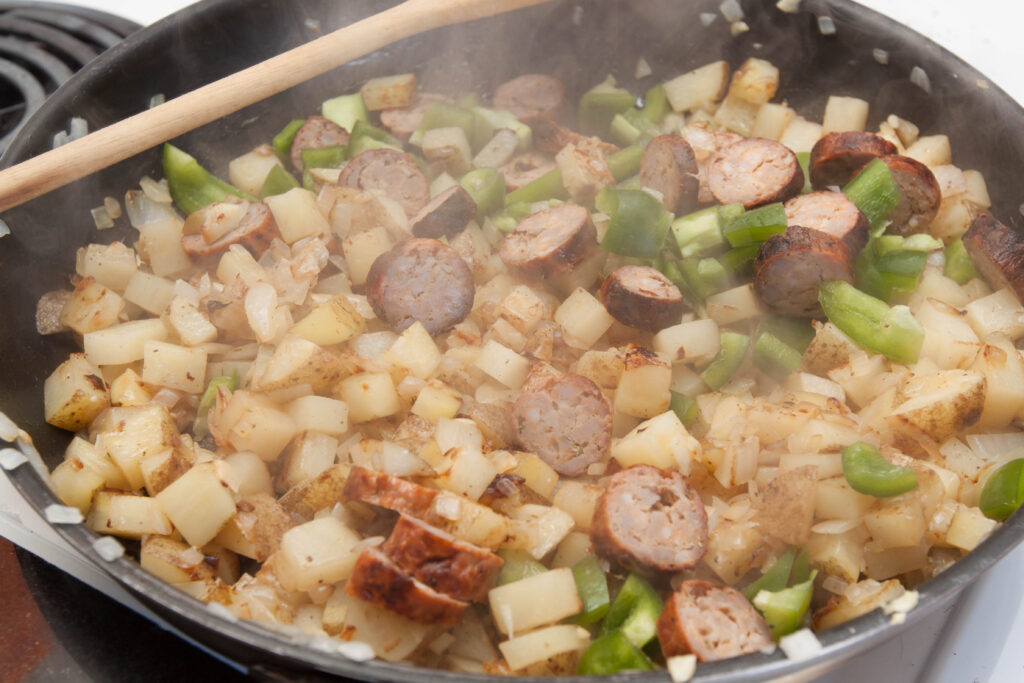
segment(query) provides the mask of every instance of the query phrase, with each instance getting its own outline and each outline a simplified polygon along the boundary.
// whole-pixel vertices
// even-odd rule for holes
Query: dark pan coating
[[[435,239],[413,238],[400,243],[374,261],[368,273],[365,288],[367,298],[377,316],[394,331],[400,332],[418,320],[433,337],[447,331],[466,318],[472,308],[475,290],[472,272],[467,264],[453,249]]]
[[[515,78],[498,86],[494,92],[493,101],[494,108],[510,111],[518,119],[528,124],[541,119],[557,119],[564,105],[566,88],[560,80],[549,75],[539,74],[527,74]]]
[[[796,225],[821,231],[843,241],[849,247],[851,255],[857,255],[866,244],[869,236],[869,224],[866,217],[848,197],[840,192],[824,190],[799,195],[787,201],[785,207],[788,225]]]
[[[595,549],[601,555],[629,569],[649,574],[678,572],[696,565],[705,554],[708,544],[707,515],[699,494],[679,472],[668,472],[649,465],[636,465],[615,473],[596,505],[591,531]]]
[[[393,149],[373,149],[362,152],[349,160],[342,170],[337,185],[354,187],[365,190],[379,190],[402,206],[408,216],[415,216],[430,200],[429,180],[410,155]]]
[[[236,228],[211,243],[207,243],[201,234],[193,234],[182,236],[182,247],[189,255],[205,257],[221,254],[234,244],[240,244],[255,254],[257,258],[269,247],[273,239],[280,236],[277,225],[267,205],[262,202],[251,202]]]
[[[597,245],[596,229],[586,208],[579,205],[567,203],[532,214],[523,219],[498,247],[498,254],[507,267],[526,277],[536,279],[554,276],[572,269],[582,261]]]
[[[531,125],[533,136],[534,147],[541,152],[552,155],[556,154],[567,145],[572,143],[589,142],[606,156],[619,152],[620,148],[599,138],[583,136],[548,119],[540,119]]]
[[[1010,288],[1020,300],[1024,300],[1024,237],[1020,233],[997,220],[989,214],[983,214],[976,217],[963,237],[963,243],[979,273],[995,289]]]
[[[609,313],[624,325],[656,331],[680,322],[685,306],[681,291],[663,274],[651,266],[627,265],[616,269],[606,277],[600,289],[599,297]]]
[[[707,182],[710,190],[716,201],[722,204],[742,203],[747,209],[774,202],[783,201],[796,195],[804,186],[804,176],[796,155],[789,149],[775,141],[761,138],[745,138],[724,147],[713,160],[708,170]]]
[[[304,170],[302,159],[302,151],[306,149],[316,149],[337,146],[348,146],[350,137],[349,132],[333,122],[321,116],[311,116],[301,128],[297,131],[290,149],[290,156],[293,166],[300,172]]]
[[[414,236],[426,238],[439,238],[443,236],[452,236],[462,231],[473,218],[477,210],[476,203],[466,190],[459,185],[454,185],[430,200],[410,222],[411,230]]]
[[[641,185],[661,192],[663,203],[667,210],[678,215],[693,209],[696,204],[700,185],[698,177],[699,172],[694,150],[686,140],[677,135],[661,135],[650,141],[643,154],[639,173]]]
[[[380,112],[381,124],[393,135],[404,140],[408,139],[421,123],[426,109],[434,102],[451,102],[450,98],[434,93],[421,93],[417,92],[414,96],[412,101],[408,107],[385,109]]]
[[[528,152],[515,157],[498,169],[504,176],[506,183],[506,189],[511,192],[530,183],[556,168],[556,163],[549,155],[538,152]]]
[[[693,654],[702,662],[715,661],[758,651],[774,645],[770,629],[763,618],[741,592],[730,587],[696,579],[684,580],[667,602],[657,622],[658,640],[665,657]]]
[[[841,187],[847,183],[859,169],[874,158],[896,154],[897,150],[894,144],[875,134],[855,131],[829,133],[817,141],[811,151],[809,163],[809,173],[812,186],[816,189],[825,189],[829,187]]]
[[[942,197],[940,186],[933,172],[924,164],[912,158],[900,155],[890,155],[881,158],[889,168],[894,180],[901,189],[901,200],[888,218],[893,222],[889,232],[904,235],[927,232],[929,225],[938,213]]]
[[[447,533],[412,517],[402,515],[382,548],[389,558],[416,579],[435,590],[458,600],[483,602],[486,598],[488,591],[493,588],[504,562],[498,555],[472,544],[459,540]]]
[[[518,441],[524,450],[534,453],[563,476],[577,476],[583,474],[588,466],[605,458],[611,443],[612,427],[612,411],[609,401],[593,381],[580,375],[567,374],[549,377],[524,390],[513,406],[513,415],[516,425]]]
[[[430,507],[437,492],[397,477],[358,466],[354,466],[349,473],[343,493],[345,498],[357,500],[375,505],[416,517],[422,517]]]
[[[379,548],[369,547],[363,550],[356,562],[353,573],[344,586],[347,594],[383,608],[417,622],[437,625],[445,629],[458,623],[469,604],[441,594],[410,576],[386,556]]]
[[[755,263],[755,275],[754,288],[761,301],[772,311],[781,315],[803,317],[819,317],[823,313],[817,296],[821,282],[840,280],[853,283],[852,259],[848,248],[841,240],[818,230],[792,225],[782,234],[772,236],[761,245]]]

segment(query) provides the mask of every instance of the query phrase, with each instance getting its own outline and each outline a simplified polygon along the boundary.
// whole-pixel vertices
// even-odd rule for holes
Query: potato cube
[[[565,336],[566,343],[576,348],[589,349],[611,326],[614,320],[600,301],[583,288],[578,288],[563,301],[554,314],[554,320],[561,328]]]
[[[175,448],[168,448],[162,451],[148,454],[139,460],[139,468],[144,480],[147,493],[152,497],[160,492],[174,481],[189,468],[190,464]]]
[[[784,131],[793,119],[794,113],[792,109],[784,104],[777,104],[768,102],[761,105],[758,110],[751,133],[752,136],[776,140],[780,139]]]
[[[365,283],[367,275],[374,261],[381,255],[391,249],[393,243],[390,235],[384,227],[379,226],[351,235],[342,242],[342,250],[349,268],[349,276],[353,285],[361,285]]]
[[[222,528],[214,542],[238,554],[263,562],[278,548],[284,533],[293,526],[292,518],[272,496],[266,493],[259,493],[240,499],[236,505],[237,513]]]
[[[503,547],[514,549],[524,550],[539,561],[555,548],[569,533],[574,528],[575,522],[571,516],[559,508],[533,504],[525,504],[511,511],[509,536]]]
[[[590,643],[590,633],[578,625],[564,624],[552,626],[510,639],[499,644],[499,648],[511,670],[516,671],[536,663],[550,660],[560,655],[585,649]]]
[[[689,473],[691,461],[701,455],[701,444],[688,433],[676,414],[672,411],[667,411],[638,425],[624,437],[614,442],[611,448],[611,455],[623,468],[638,464],[647,464],[667,470],[677,469],[684,475]]]
[[[259,264],[248,250],[237,245],[233,245],[221,256],[216,272],[217,280],[225,285],[229,285],[238,280],[244,283],[247,287],[251,287],[258,283],[268,281],[267,273]]]
[[[52,373],[44,382],[44,415],[47,422],[57,427],[71,431],[78,431],[88,426],[92,420],[110,405],[109,390],[98,369],[87,359],[85,354],[74,353]]]
[[[703,66],[669,80],[663,84],[666,95],[673,110],[679,112],[691,110],[714,102],[721,98],[725,91],[729,74],[729,67],[726,61],[718,61]]]
[[[822,572],[838,577],[849,583],[855,583],[863,570],[864,543],[867,538],[867,533],[862,526],[858,526],[850,531],[842,534],[822,534],[812,533],[806,546],[811,560]]]
[[[216,340],[218,335],[218,330],[193,302],[183,296],[177,296],[169,304],[170,311],[167,320],[171,327],[186,346],[195,346]]]
[[[134,250],[119,242],[114,242],[109,245],[91,244],[84,248],[77,250],[76,271],[81,277],[92,277],[99,283],[110,288],[119,293],[124,293],[131,278],[138,268],[136,254]]]
[[[986,340],[993,333],[1002,333],[1014,340],[1024,336],[1024,314],[1021,310],[1021,305],[1016,296],[1011,290],[1004,288],[993,293],[970,302],[965,307],[965,319],[980,339]]]
[[[447,471],[432,481],[440,488],[454,493],[463,495],[474,501],[480,497],[497,475],[498,471],[494,464],[478,450],[465,448],[459,448],[452,457],[451,465]]]
[[[154,274],[160,277],[171,276],[182,272],[191,267],[191,259],[182,246],[183,222],[178,217],[168,217],[147,223],[139,228],[140,236],[139,244],[140,252],[146,256]]]
[[[122,323],[108,328],[87,333],[83,337],[84,352],[91,362],[98,366],[105,365],[125,365],[143,359],[145,344],[150,341],[165,341],[170,334],[162,319],[145,319]]]
[[[300,431],[315,431],[334,436],[339,436],[348,432],[348,405],[342,401],[322,396],[311,395],[297,398],[287,405],[286,410]]]
[[[522,334],[529,334],[547,314],[547,307],[543,299],[532,289],[525,285],[515,285],[499,303],[499,315],[506,320]]]
[[[127,538],[139,539],[146,535],[169,535],[172,531],[171,523],[163,511],[157,500],[149,497],[115,493],[103,491],[96,494],[95,503],[87,521],[88,526],[95,531]]]
[[[560,544],[551,562],[551,568],[572,567],[589,555],[594,555],[592,540],[588,532],[575,531],[568,534]]]
[[[746,284],[709,296],[706,300],[707,316],[720,325],[724,326],[759,316],[763,313],[759,300],[753,290],[753,284]]]
[[[486,506],[449,492],[441,492],[434,498],[424,520],[429,523],[467,542],[491,549],[497,549],[508,538],[511,520]]]
[[[246,391],[237,391],[232,394],[227,409],[238,416],[225,427],[227,442],[237,450],[253,452],[266,462],[274,461],[298,432],[297,425],[288,414],[276,408],[272,403]]]
[[[734,132],[747,137],[751,135],[760,105],[750,102],[730,93],[726,97],[715,112],[713,119],[714,123],[722,129]]]
[[[436,344],[421,322],[417,321],[404,330],[384,354],[384,359],[397,366],[406,368],[416,377],[420,379],[426,379],[433,375],[440,364],[442,356]]]
[[[525,485],[546,499],[551,500],[555,488],[559,480],[558,473],[549,465],[536,455],[531,453],[522,453],[517,455],[518,465],[511,471],[517,475],[523,477]]]
[[[421,389],[411,409],[412,413],[431,421],[435,422],[442,418],[454,419],[462,405],[462,400],[459,392],[441,382],[435,380],[429,383]]]
[[[258,146],[249,152],[232,160],[229,164],[228,171],[230,183],[243,192],[253,196],[259,196],[268,175],[274,167],[282,165],[274,150],[271,146],[265,144]]]
[[[304,238],[329,233],[331,228],[319,208],[316,196],[313,192],[302,188],[294,188],[285,193],[265,198],[265,201],[269,207],[283,240],[290,245]]]
[[[289,334],[278,343],[269,361],[252,384],[254,388],[267,392],[307,383],[316,391],[327,389],[334,386],[340,379],[352,373],[356,367],[354,362],[298,336]]]
[[[394,108],[401,108],[409,106],[416,91],[417,83],[415,73],[404,73],[390,76],[373,78],[367,81],[361,89],[362,97],[367,110],[372,111]]]
[[[61,323],[80,334],[86,333],[107,328],[117,323],[125,307],[125,300],[114,291],[100,284],[93,278],[84,278],[78,284],[63,308],[61,314]]]
[[[951,164],[951,151],[949,139],[946,135],[921,136],[907,147],[906,155],[919,161],[930,167]]]
[[[318,587],[343,581],[351,575],[357,556],[353,549],[360,539],[356,533],[332,516],[327,516],[294,527],[285,532],[274,558],[275,573],[282,586],[289,590],[307,591]]]
[[[144,310],[155,315],[161,315],[168,307],[175,296],[174,283],[167,279],[159,277],[143,271],[136,271],[129,281],[124,292],[125,300],[138,306]]]
[[[1008,427],[1018,414],[1024,411],[1024,360],[1009,338],[997,333],[989,336],[970,369],[984,374],[986,378],[986,388],[982,412],[973,428],[986,432],[1002,431]]]
[[[655,335],[652,342],[654,351],[673,362],[685,362],[699,367],[713,360],[720,349],[720,331],[717,323],[710,319],[700,319],[664,328]]]
[[[553,498],[553,504],[569,514],[574,520],[578,529],[589,533],[594,513],[598,500],[604,491],[603,487],[571,480],[562,481]]]
[[[833,132],[863,131],[866,125],[869,109],[868,101],[853,97],[833,96],[828,97],[824,114],[821,133],[826,134]]]
[[[291,328],[290,333],[297,335],[320,346],[328,346],[342,343],[362,333],[366,325],[365,320],[344,295],[336,295],[313,310]]]
[[[935,441],[941,443],[967,427],[974,424],[984,405],[986,386],[985,376],[981,372],[960,370],[945,370],[929,375],[917,376],[905,383],[902,390],[904,399],[887,418],[894,427],[904,427],[922,432]]]
[[[778,141],[796,153],[810,152],[814,145],[822,136],[822,128],[820,124],[808,121],[796,115],[790,122],[783,131]]]
[[[206,351],[196,348],[190,348],[159,341],[146,341],[144,347],[144,353],[142,379],[146,383],[178,390],[197,395],[203,391],[206,371],[207,355]]]
[[[508,348],[493,340],[485,344],[475,362],[475,366],[493,378],[511,389],[520,389],[530,370],[530,361]]]
[[[945,539],[948,544],[968,552],[976,548],[994,529],[998,523],[994,520],[985,517],[978,507],[959,506],[946,535]]]
[[[270,474],[265,462],[254,453],[245,451],[232,453],[222,460],[226,467],[223,473],[224,479],[232,490],[240,496],[247,496],[262,493],[273,494],[273,486]]]
[[[287,490],[322,473],[334,464],[338,444],[338,440],[326,434],[309,431],[303,433],[293,441],[285,454],[284,463],[278,475],[279,490]]]
[[[472,167],[472,150],[464,130],[459,126],[432,129],[425,132],[422,139],[422,150],[425,158],[430,162],[435,162],[441,165],[445,171],[454,176],[461,176]]]
[[[624,368],[615,394],[614,407],[616,412],[639,418],[649,418],[661,414],[669,408],[672,373],[671,366],[649,350],[634,344],[628,348],[624,361]]]
[[[79,460],[85,468],[90,470],[102,477],[106,488],[128,490],[130,487],[123,473],[116,463],[111,459],[102,443],[101,435],[94,444],[80,437],[74,437],[65,452],[65,460]]]
[[[872,550],[876,551],[917,545],[921,543],[925,530],[925,524],[921,503],[914,498],[899,497],[885,502],[879,507],[866,513],[863,518],[865,526],[872,537]]]
[[[338,387],[338,392],[349,407],[349,420],[355,424],[392,415],[401,410],[402,406],[391,375],[387,373],[361,373],[349,377],[342,381]]]
[[[187,542],[196,547],[201,547],[213,539],[228,519],[236,514],[235,499],[228,486],[222,479],[214,462],[197,464],[153,498],[159,503],[160,507]]]
[[[93,470],[87,467],[79,459],[66,459],[50,472],[50,481],[57,496],[65,505],[78,508],[84,515],[89,512],[94,494],[104,487],[105,482],[103,477]]]
[[[821,520],[833,520],[837,519],[856,520],[861,519],[870,509],[874,505],[875,499],[870,496],[854,491],[842,476],[820,480],[817,485],[815,499],[815,518]]]
[[[343,492],[352,466],[347,463],[340,463],[329,468],[313,479],[302,483],[285,493],[280,499],[281,506],[291,515],[304,519],[310,519],[319,511],[332,507],[338,502],[344,500]]]
[[[153,535],[143,539],[140,552],[140,565],[147,571],[170,584],[182,584],[195,581],[212,579],[215,575],[213,568],[205,561],[205,556],[188,545],[168,537]]]
[[[601,146],[590,139],[585,139],[568,143],[558,152],[555,158],[558,168],[561,172],[565,189],[576,202],[590,204],[605,186],[613,185],[615,181]]]
[[[496,587],[489,592],[488,598],[495,624],[500,632],[507,635],[526,632],[536,627],[556,622],[579,613],[583,608],[571,570],[567,568],[558,568]]]

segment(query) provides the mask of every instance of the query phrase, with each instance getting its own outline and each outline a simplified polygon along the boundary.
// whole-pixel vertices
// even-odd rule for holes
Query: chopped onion
[[[104,561],[111,562],[116,560],[125,555],[125,549],[123,545],[113,537],[105,536],[95,540],[91,546]]]
[[[186,299],[197,306],[200,300],[200,293],[193,285],[181,279],[179,279],[174,282],[173,289],[175,296],[180,296]]]
[[[4,413],[0,412],[0,439],[9,442],[13,442],[20,436],[21,431],[13,421],[7,416]]]
[[[336,643],[336,649],[338,653],[354,661],[361,662],[372,660],[375,656],[373,649],[368,644],[357,641],[341,642],[339,643],[331,639],[333,643]]]
[[[88,133],[88,124],[86,120],[81,118],[71,117],[68,138],[68,143],[86,136]]]
[[[173,408],[181,399],[181,394],[173,390],[165,388],[163,388],[155,394],[151,400],[151,402],[163,406],[169,410]]]
[[[450,633],[443,633],[429,644],[428,648],[435,654],[440,655],[444,653],[456,640],[454,636]]]
[[[691,653],[686,655],[674,656],[666,659],[666,666],[673,683],[684,683],[691,680],[696,671],[696,656]]]
[[[145,175],[140,181],[140,187],[147,197],[158,203],[166,204],[170,204],[173,200],[169,192],[169,189],[165,183],[159,183]]]
[[[238,616],[230,609],[221,603],[213,601],[206,604],[206,610],[229,622],[238,622]]]
[[[920,66],[914,66],[911,71],[910,76],[910,81],[929,94],[932,92],[930,80],[926,72]]]
[[[857,520],[829,520],[816,524],[811,527],[811,532],[826,535],[836,535],[845,533],[857,527],[861,523]]]
[[[113,197],[109,196],[104,198],[104,207],[111,218],[116,219],[122,215],[122,210],[120,202]]]
[[[701,24],[706,27],[713,23],[717,18],[717,14],[705,12],[700,14],[699,17]]]
[[[796,13],[799,9],[802,0],[779,0],[776,4],[776,8],[783,12],[792,13]]]
[[[822,35],[833,35],[837,32],[835,24],[831,17],[825,16],[819,16],[817,20],[819,31]]]
[[[91,214],[97,230],[104,230],[114,227],[114,222],[108,211],[104,206],[92,208],[91,210]]]
[[[876,62],[883,65],[888,65],[889,61],[889,51],[879,48],[874,48],[872,54]]]
[[[310,18],[306,18],[304,22],[305,27],[310,30],[316,32],[321,32],[321,23],[318,19]]]
[[[822,582],[822,588],[827,591],[836,595],[842,595],[850,585],[838,576],[828,574]]]
[[[883,605],[883,612],[887,614],[898,613],[908,613],[916,607],[919,601],[919,593],[915,590],[909,590],[896,598]]]
[[[779,640],[779,646],[791,661],[802,661],[810,659],[822,652],[823,646],[812,631],[807,628],[802,628],[794,633],[784,636]]]
[[[638,59],[635,72],[635,78],[640,79],[645,78],[653,73],[653,71],[647,60],[642,57]]]
[[[0,237],[8,236],[11,232],[9,225],[4,221],[0,218]]]
[[[148,108],[151,109],[161,105],[165,102],[165,95],[162,93],[157,93],[151,97],[148,104]]]
[[[1024,447],[1024,432],[1011,432],[1007,433],[987,434],[972,434],[965,437],[968,447],[979,457],[986,461],[990,461],[1002,459],[1008,455]]]
[[[12,471],[27,462],[27,458],[19,450],[12,448],[0,449],[0,468],[8,471]]]
[[[56,504],[51,504],[44,509],[44,516],[47,521],[52,524],[79,524],[83,522],[84,518],[81,512],[78,508]]]
[[[442,518],[452,521],[458,520],[461,515],[461,502],[459,498],[454,496],[445,496],[436,498],[436,506],[434,511]]]
[[[740,21],[744,18],[744,14],[742,8],[737,0],[725,0],[719,5],[719,9],[724,18],[731,23]]]
[[[746,22],[742,21],[737,21],[730,24],[730,31],[732,36],[737,36],[741,34],[750,30],[749,26]]]
[[[132,190],[127,192],[125,196],[125,210],[132,226],[138,229],[145,225],[158,221],[171,218],[178,219],[178,215],[169,204],[155,201],[141,191]]]
[[[572,21],[575,26],[579,26],[582,24],[584,13],[584,8],[580,5],[576,5],[573,10]]]

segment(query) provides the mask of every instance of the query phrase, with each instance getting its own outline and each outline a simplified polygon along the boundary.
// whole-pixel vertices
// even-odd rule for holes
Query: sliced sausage
[[[620,148],[599,138],[585,136],[563,127],[548,119],[542,119],[532,123],[533,140],[535,148],[541,152],[554,155],[567,145],[584,141],[589,141],[593,144],[606,156],[619,152]]]
[[[609,313],[622,324],[632,327],[656,331],[680,322],[685,306],[681,291],[663,274],[651,266],[627,265],[617,268],[606,277],[600,289],[599,296]]]
[[[708,544],[707,516],[699,494],[679,472],[668,472],[649,465],[636,465],[613,474],[605,491],[597,501],[590,534],[597,552],[629,569],[645,573],[660,572],[677,572],[696,565],[705,554]]]
[[[610,447],[612,431],[612,411],[609,401],[593,381],[580,375],[566,374],[550,377],[531,386],[520,395],[513,406],[513,417],[516,423],[517,437],[522,448],[537,455],[560,474],[567,476],[583,475],[588,466],[604,459]]]
[[[824,232],[790,224],[785,233],[772,236],[761,245],[756,259],[754,288],[761,301],[772,311],[781,315],[804,317],[820,317],[822,312],[818,298],[819,284],[839,279],[853,284],[852,257],[845,243]]]
[[[429,105],[435,102],[451,102],[450,98],[434,93],[418,93],[414,95],[412,102],[407,107],[386,109],[380,112],[381,124],[393,135],[404,140],[408,139],[421,123],[425,112]]]
[[[866,244],[869,236],[869,224],[867,218],[847,196],[840,192],[826,190],[799,195],[787,201],[785,207],[788,225],[796,225],[821,231],[843,241],[849,247],[851,255],[857,255]]]
[[[503,109],[512,113],[518,119],[528,124],[541,119],[556,119],[560,113],[564,104],[566,89],[563,83],[553,76],[542,74],[525,74],[499,85],[494,92],[493,105],[495,109]]]
[[[368,273],[365,288],[367,298],[377,316],[394,331],[400,332],[419,320],[432,336],[446,332],[466,318],[472,308],[475,291],[473,276],[469,267],[456,251],[435,239],[413,238],[400,243],[374,261]]]
[[[236,228],[211,243],[207,243],[201,234],[190,234],[182,237],[182,246],[188,255],[203,257],[221,254],[234,244],[240,244],[254,253],[257,258],[268,248],[273,240],[281,235],[267,204],[260,202],[251,202]]]
[[[506,237],[498,248],[498,254],[507,267],[529,278],[551,277],[572,269],[582,261],[597,245],[597,233],[588,211],[580,205],[567,203],[532,214],[520,221],[515,230]]]
[[[699,187],[697,199],[700,204],[712,204],[715,200],[708,185],[708,171],[712,161],[723,148],[742,139],[742,136],[729,132],[711,129],[703,125],[692,125],[682,127],[681,135],[690,145],[698,165],[698,179]]]
[[[775,644],[770,629],[763,618],[739,590],[698,579],[690,579],[682,582],[666,603],[657,622],[658,640],[665,657],[693,654],[702,662],[715,661],[761,650]]]
[[[556,168],[556,162],[550,156],[537,152],[529,152],[517,156],[498,169],[504,176],[507,190],[511,192],[530,183]]]
[[[716,201],[722,204],[742,203],[747,209],[774,202],[783,201],[799,193],[804,184],[804,175],[795,153],[776,141],[762,138],[745,138],[724,147],[714,159],[708,169],[708,186]]]
[[[642,185],[657,191],[662,195],[662,201],[668,211],[677,214],[692,210],[696,203],[699,191],[698,166],[694,150],[686,140],[677,135],[661,135],[651,140],[645,149],[641,162],[639,176]]]
[[[355,465],[349,473],[343,493],[345,498],[357,500],[393,510],[405,514],[417,517],[423,516],[430,507],[437,492],[433,490],[397,477]]]
[[[311,116],[296,133],[290,149],[290,157],[293,165],[300,173],[305,169],[302,160],[302,151],[306,149],[317,149],[336,146],[348,146],[350,137],[349,132],[335,123],[321,116]]]
[[[874,158],[897,154],[897,147],[891,142],[873,133],[854,131],[828,133],[817,141],[811,150],[809,162],[809,173],[812,186],[817,190],[835,186],[842,187],[851,179],[856,171]]]
[[[363,550],[356,562],[352,575],[344,586],[347,594],[383,608],[417,622],[437,625],[445,629],[459,622],[469,604],[438,592],[407,574],[378,548],[370,547]]]
[[[402,206],[408,216],[415,216],[430,200],[429,180],[410,155],[393,149],[373,149],[362,152],[351,159],[344,167],[339,176],[337,185],[354,187],[364,190],[379,190]]]
[[[458,600],[483,602],[488,592],[494,586],[504,561],[496,554],[472,544],[457,539],[446,532],[411,517],[402,515],[382,548],[389,558],[414,578],[435,590]]]
[[[963,237],[963,243],[979,273],[995,289],[1010,288],[1020,300],[1024,300],[1024,237],[1020,233],[997,220],[989,214],[982,214],[975,219]]]
[[[903,235],[926,232],[929,225],[938,212],[942,197],[941,188],[933,172],[924,164],[915,159],[900,155],[889,155],[881,158],[889,168],[893,179],[901,190],[901,199],[890,215],[893,232]]]
[[[469,193],[461,185],[454,185],[430,200],[410,222],[411,232],[417,237],[431,238],[450,237],[464,230],[477,211],[477,205]]]

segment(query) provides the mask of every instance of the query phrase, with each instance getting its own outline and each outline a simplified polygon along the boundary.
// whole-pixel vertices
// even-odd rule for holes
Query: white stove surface
[[[958,604],[925,620],[919,627],[852,660],[841,669],[819,680],[828,683],[845,683],[890,681],[926,683],[1005,682],[1024,680],[1024,627],[1024,546],[1020,546],[967,591]],[[919,31],[969,62],[1016,99],[1024,104],[1024,45],[1019,30],[1024,23],[1024,3],[1008,0],[861,0],[864,4]],[[0,476],[0,534],[46,558],[133,608],[145,610],[107,576],[76,555],[19,498],[5,477]],[[107,11],[147,25],[190,3],[178,0],[62,0],[69,3]]]

